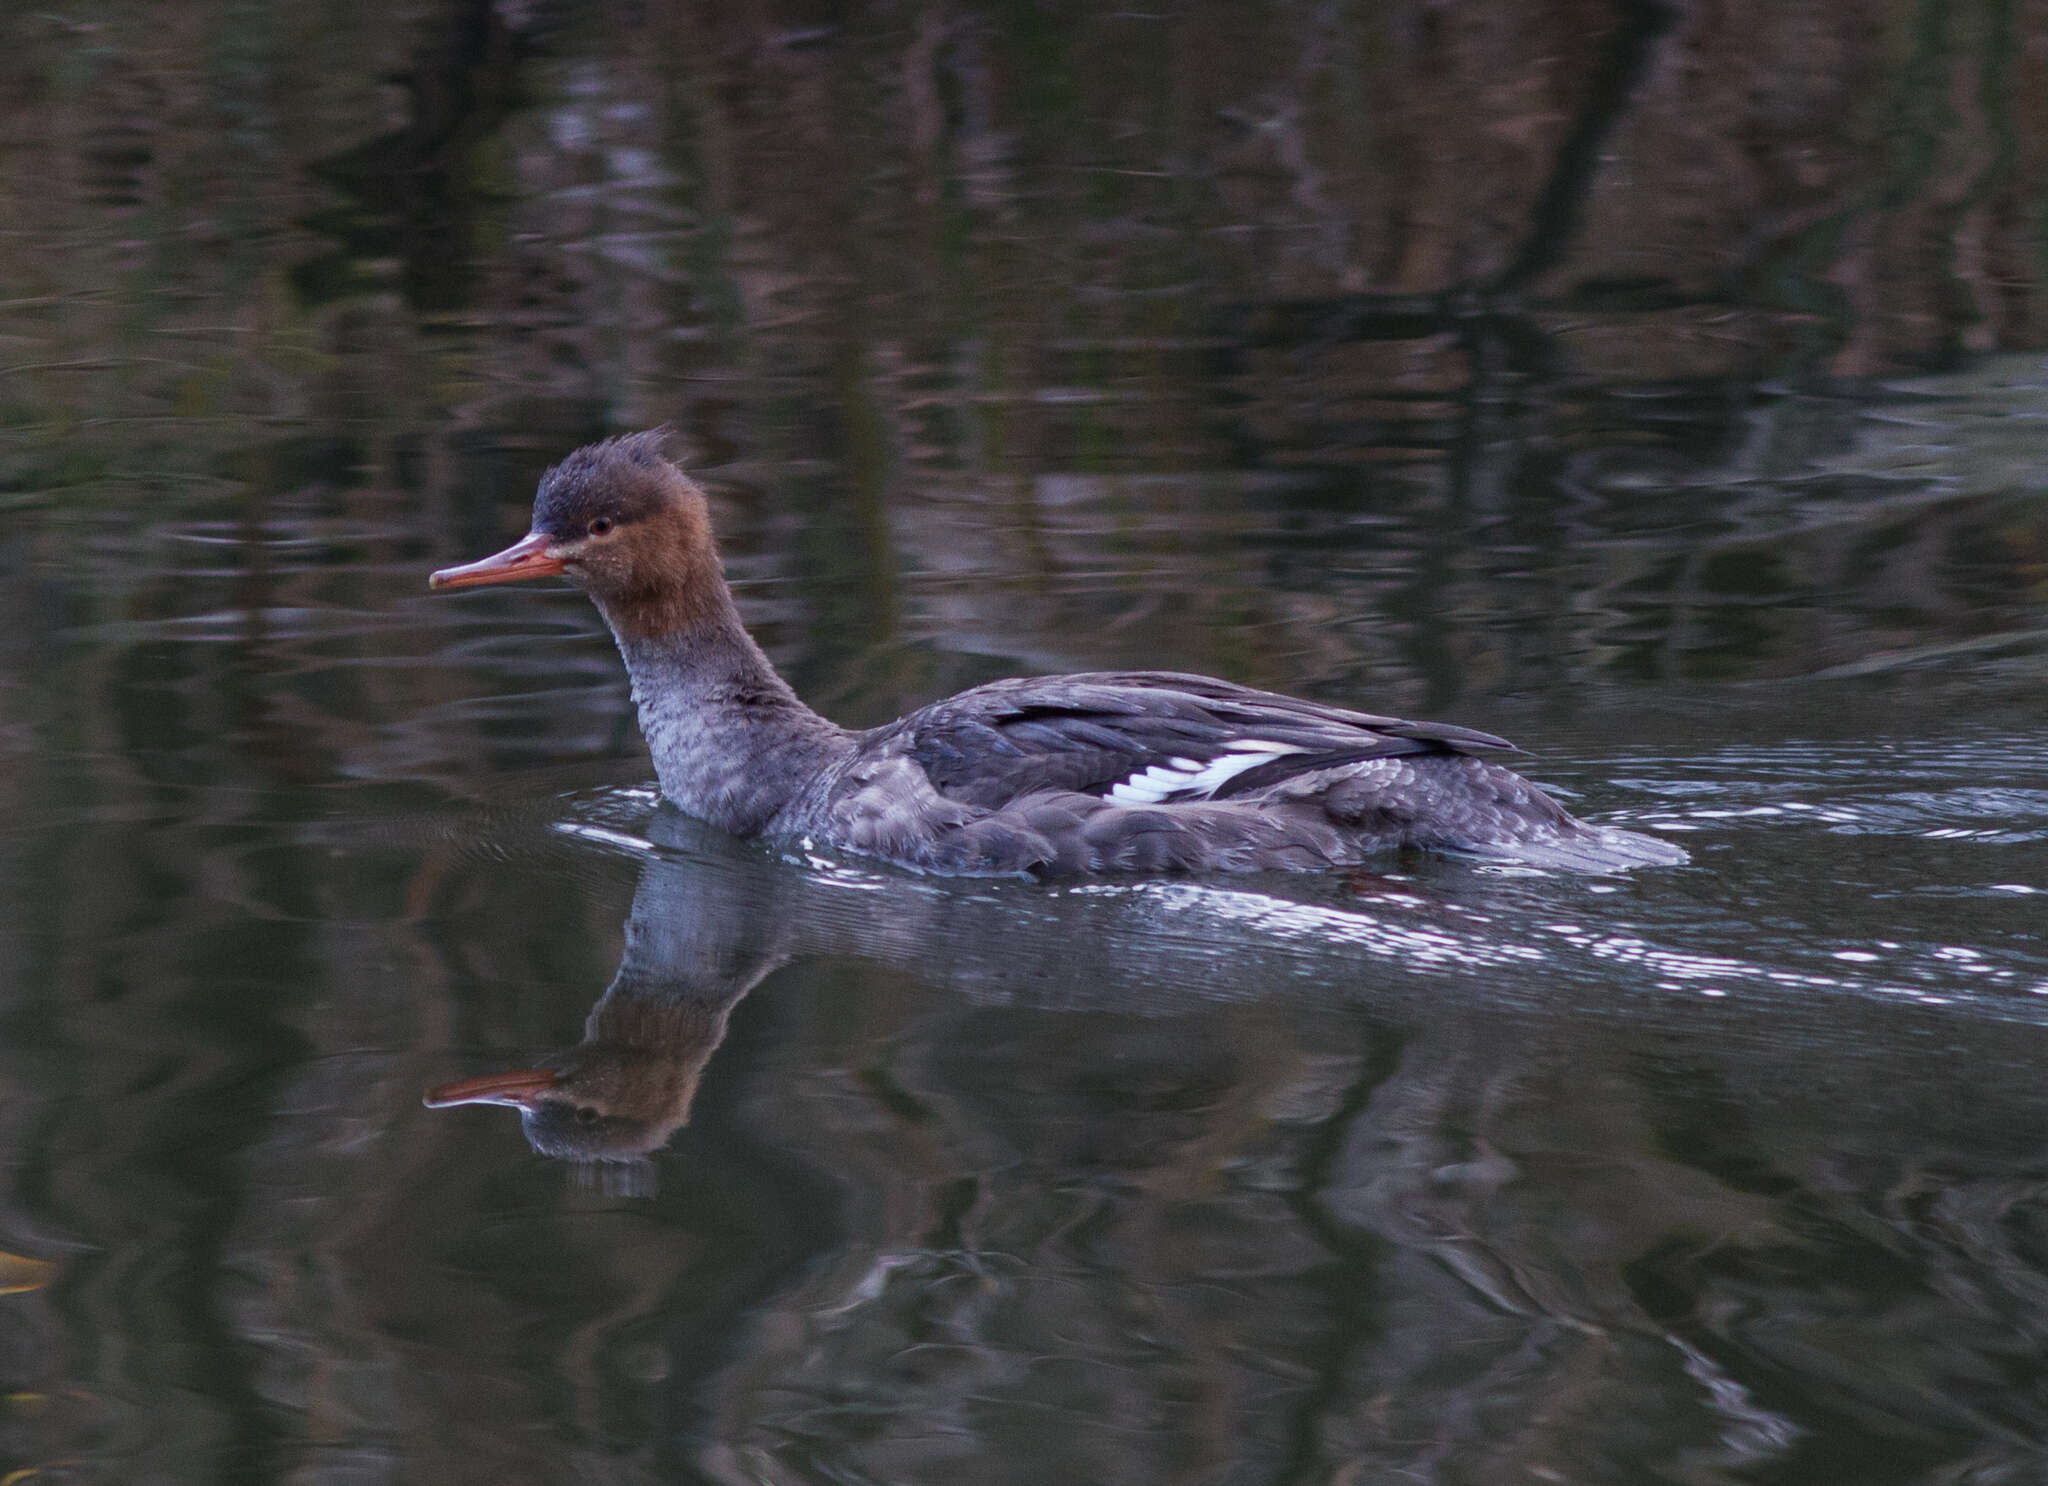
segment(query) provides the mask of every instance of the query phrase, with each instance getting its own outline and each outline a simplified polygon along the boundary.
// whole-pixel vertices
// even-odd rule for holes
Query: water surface
[[[106,1481],[2009,1482],[2048,1474],[2048,939],[2048,516],[2040,17],[2026,7],[1197,7],[1158,13],[1081,7],[191,7],[139,2],[0,21],[0,1300],[0,1475]],[[1601,880],[1402,858],[1342,877],[957,884],[733,843],[658,807],[616,657],[583,599],[548,587],[429,597],[423,575],[517,536],[542,468],[584,439],[665,422],[709,487],[744,616],[810,701],[854,725],[1014,672],[1162,665],[1506,733],[1578,812],[1683,842],[1692,866]],[[537,1127],[538,1154],[508,1110],[421,1105],[451,1079],[604,1055],[649,1075],[640,1115]]]

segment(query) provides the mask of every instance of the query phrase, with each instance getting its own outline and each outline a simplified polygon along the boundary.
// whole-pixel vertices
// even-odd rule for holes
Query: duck
[[[804,704],[745,628],[723,572],[704,490],[664,453],[665,428],[581,446],[546,471],[537,488],[530,531],[499,553],[430,574],[437,591],[559,576],[585,591],[615,638],[662,795],[680,811],[736,836],[863,856],[931,875],[1047,878],[1355,869],[1412,848],[1525,867],[1601,874],[1686,862],[1684,850],[1659,838],[1580,820],[1498,757],[1520,751],[1501,737],[1449,723],[1406,721],[1177,671],[1122,671],[1011,678],[978,686],[870,730],[844,729]]]

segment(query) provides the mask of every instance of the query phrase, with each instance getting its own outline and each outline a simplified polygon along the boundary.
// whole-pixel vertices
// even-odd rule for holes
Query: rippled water
[[[484,807],[337,780],[277,820],[147,809],[17,831],[14,858],[50,874],[16,954],[46,995],[13,1019],[15,1245],[54,1268],[9,1304],[27,1428],[120,1476],[158,1459],[180,1472],[310,1470],[593,1475],[608,1471],[837,1479],[1144,1479],[1207,1470],[1280,1477],[1537,1467],[1642,1477],[1917,1479],[1934,1470],[2029,1473],[2039,1432],[2048,956],[2040,930],[2048,748],[1978,724],[1837,743],[1795,738],[1576,753],[1531,766],[1594,815],[1685,836],[1693,867],[1602,881],[1417,859],[1338,879],[963,885],[747,848],[657,808],[650,790],[510,771]],[[686,1089],[652,1155],[586,1166],[533,1155],[506,1111],[420,1108],[427,1087],[578,1044],[618,1043]],[[94,906],[127,875],[154,877],[159,912],[104,918]]]
[[[1293,7],[470,5],[242,8],[137,2],[0,17],[0,1481],[340,1481],[2021,1483],[2048,1478],[2048,515],[2042,19],[2021,8]],[[549,586],[430,597],[423,575],[516,536],[542,468],[584,439],[662,422],[707,485],[744,617],[809,700],[853,725],[1013,672],[1165,665],[1505,733],[1577,812],[1684,842],[1691,866],[1598,879],[1399,857],[1365,873],[1210,881],[950,882],[736,844],[657,806],[617,659],[585,601]],[[422,1099],[475,1076],[548,1067],[573,1097],[538,1117]]]
[[[682,1315],[703,1302],[676,1290],[657,1310],[673,1358],[711,1329],[732,1349],[703,1400],[721,1444],[757,1470],[889,1478],[1119,1478],[1213,1468],[1272,1473],[1482,1471],[1489,1461],[1659,1476],[1681,1461],[1710,1477],[1862,1468],[1869,1478],[2032,1468],[2044,1105],[2035,1071],[2048,988],[2026,802],[2048,769],[2035,739],[1984,734],[1944,745],[1918,739],[1586,759],[1551,771],[1636,825],[1687,832],[1697,866],[1611,882],[1415,862],[1373,878],[961,887],[843,864],[774,862],[658,811],[643,791],[577,793],[549,819],[487,825],[470,854],[576,876],[616,862],[615,904],[634,886],[628,950],[608,999],[731,1002],[731,1048],[688,1035],[648,1043],[706,1071],[695,1121],[650,1174],[683,1224],[763,1139],[799,1170],[754,1178],[823,1229],[772,1261],[782,1270],[736,1332]],[[506,1218],[577,1202],[527,1171]],[[462,1114],[497,1158],[517,1155],[507,1117]]]

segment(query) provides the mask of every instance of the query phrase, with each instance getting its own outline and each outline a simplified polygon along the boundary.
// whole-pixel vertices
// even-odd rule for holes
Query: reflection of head
[[[687,1118],[687,1098],[680,1118],[672,1122],[641,1117],[615,1100],[604,1098],[577,1076],[576,1050],[562,1056],[563,1072],[548,1068],[514,1070],[455,1082],[429,1091],[424,1101],[430,1109],[476,1104],[501,1104],[518,1109],[528,1142],[541,1155],[573,1162],[607,1192],[619,1195],[647,1195],[653,1188],[651,1163],[646,1159]]]
[[[687,1121],[702,1071],[725,1036],[729,1010],[779,963],[780,919],[759,909],[756,885],[725,863],[652,858],[644,870],[628,926],[625,952],[613,982],[588,1016],[582,1041],[529,1067],[468,1078],[432,1089],[423,1101],[430,1109],[491,1103],[518,1109],[528,1143],[541,1155],[585,1165],[607,1191],[651,1191],[652,1169],[648,1159]]]
[[[590,1014],[583,1041],[534,1067],[489,1074],[435,1088],[424,1099],[429,1108],[494,1103],[518,1109],[528,1141],[543,1155],[573,1161],[621,1161],[643,1157],[662,1146],[688,1116],[702,1069],[723,1039],[729,1010],[761,976],[731,979],[711,985],[627,978],[626,967]]]

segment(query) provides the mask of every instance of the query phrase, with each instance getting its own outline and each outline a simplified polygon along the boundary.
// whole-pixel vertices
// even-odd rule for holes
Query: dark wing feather
[[[890,728],[942,795],[991,810],[1027,795],[1055,790],[1102,795],[1150,769],[1180,769],[1191,782],[1187,791],[1165,785],[1165,798],[1228,798],[1278,783],[1296,774],[1377,758],[1428,753],[1471,753],[1512,749],[1512,745],[1492,735],[1444,724],[1420,723],[1337,708],[1193,675],[1141,672],[1014,679],[979,687],[912,714]],[[1220,782],[1201,772],[1220,762],[1240,765]],[[1275,746],[1268,756],[1243,749],[1252,742]]]

